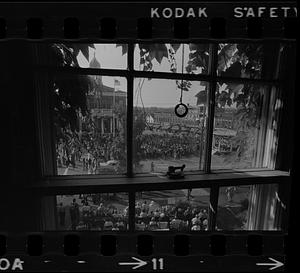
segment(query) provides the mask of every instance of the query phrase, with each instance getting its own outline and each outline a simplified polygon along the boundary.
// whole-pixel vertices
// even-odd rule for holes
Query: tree
[[[63,142],[65,147],[65,151],[67,154],[67,158],[74,150],[79,152],[82,148],[81,137],[79,134],[79,119],[88,115],[86,96],[91,88],[92,84],[91,79],[87,76],[74,74],[68,77],[64,74],[59,74],[57,73],[50,79],[51,93],[53,105],[53,118],[57,142],[57,146]],[[94,48],[94,44],[62,44],[54,43],[46,46],[45,52],[49,57],[51,64],[56,67],[79,67],[77,59],[78,54],[81,52],[88,61],[89,59],[89,47]]]
[[[179,48],[180,48],[181,44],[138,44],[140,52],[140,65],[143,71],[153,71],[153,65],[152,63],[155,59],[160,65],[164,57],[169,60],[170,66],[170,71],[175,73],[177,70],[177,64],[175,59],[175,55]],[[190,44],[190,48],[191,52],[189,55],[190,59],[186,68],[187,73],[194,73],[192,72],[200,67],[203,71],[203,73],[207,73],[207,69],[208,59],[208,46],[206,46],[195,44]],[[184,91],[188,91],[191,86],[190,81],[184,80],[176,80],[176,82],[178,89],[182,89]],[[116,46],[122,48],[122,55],[127,54],[128,49],[126,44],[117,44]]]
[[[92,83],[88,77],[84,75],[78,75],[74,74],[70,77],[66,78],[66,75],[56,74],[52,80],[52,91],[55,115],[55,124],[58,130],[68,128],[72,131],[78,129],[78,112],[79,110],[83,116],[87,113],[86,96],[90,88]],[[48,51],[50,59],[53,65],[59,67],[79,67],[77,56],[81,51],[87,60],[89,59],[89,47],[95,48],[93,44],[52,44],[48,46]]]
[[[261,90],[260,86],[250,83],[225,83],[225,89],[223,83],[224,82],[218,82],[218,92],[216,92],[216,107],[220,109],[224,109],[227,107],[234,107],[236,110],[234,114],[235,126],[234,125],[237,134],[232,140],[233,146],[237,147],[235,158],[226,157],[230,160],[252,164],[254,157],[256,135],[259,121],[259,109],[261,102]],[[218,75],[232,77],[240,78],[240,77],[257,79],[261,77],[262,65],[263,60],[262,55],[263,50],[261,45],[253,44],[219,44],[218,63],[218,67],[217,71]]]
[[[170,44],[170,48],[169,50],[166,44],[138,44],[138,45],[140,52],[140,64],[142,67],[144,72],[145,71],[152,71],[153,67],[152,61],[155,60],[160,64],[162,62],[163,58],[167,58],[168,59],[170,52],[171,54],[174,50],[176,52],[181,44]],[[117,47],[121,47],[122,49],[122,53],[123,55],[128,53],[128,48],[126,44],[116,44]]]
[[[190,51],[188,64],[186,68],[186,71],[193,74],[195,70],[201,69],[201,73],[204,74],[208,74],[209,54],[209,48],[208,44],[189,44],[189,47]]]

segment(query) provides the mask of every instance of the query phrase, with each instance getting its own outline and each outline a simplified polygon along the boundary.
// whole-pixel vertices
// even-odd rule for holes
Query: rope
[[[183,75],[184,63],[184,44],[182,44],[182,73]],[[183,78],[182,76],[181,85],[181,90],[180,103],[182,103],[183,91]]]

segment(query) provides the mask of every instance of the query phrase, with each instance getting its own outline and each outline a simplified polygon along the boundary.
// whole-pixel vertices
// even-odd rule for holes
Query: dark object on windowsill
[[[168,177],[173,179],[184,178],[184,171],[183,171],[185,167],[185,164],[183,164],[183,165],[179,167],[169,166],[168,169],[167,175]]]

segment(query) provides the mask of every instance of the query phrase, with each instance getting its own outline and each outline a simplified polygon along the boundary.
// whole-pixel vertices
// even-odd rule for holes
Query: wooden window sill
[[[118,192],[141,191],[161,190],[172,189],[196,188],[217,186],[219,187],[233,185],[262,184],[277,183],[285,183],[290,177],[289,172],[265,169],[260,169],[258,170],[247,170],[215,171],[209,174],[193,173],[187,173],[184,178],[178,179],[170,179],[165,176],[155,175],[137,175],[131,178],[124,176],[110,176],[106,177],[102,175],[62,176],[49,177],[45,178],[37,184],[28,186],[27,189],[36,191],[40,191],[47,195],[50,194],[69,194],[93,192]]]

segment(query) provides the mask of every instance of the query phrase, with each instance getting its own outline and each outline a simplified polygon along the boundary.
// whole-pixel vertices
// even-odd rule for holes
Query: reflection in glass
[[[209,54],[209,44],[137,44],[135,48],[134,57],[135,55],[134,66],[135,70],[162,72],[184,73],[201,74],[208,74]]]
[[[179,102],[181,92],[178,86],[182,81],[159,79],[147,79],[142,78],[135,79],[134,90],[134,137],[134,149],[133,160],[135,173],[166,173],[169,166],[180,166],[185,164],[185,170],[192,171],[203,169],[203,161],[205,145],[205,134],[207,111],[206,95],[208,87],[208,83],[191,81],[187,85],[187,91],[183,91],[183,95],[182,102],[188,106],[188,114],[184,117],[178,117],[175,113],[175,107]]]
[[[57,203],[57,230],[74,230],[81,231],[79,230],[104,231],[124,231],[128,230],[128,195],[124,193],[104,193],[100,194],[90,194],[68,195],[59,195],[56,197]]]
[[[61,75],[57,75],[53,80],[54,119],[56,148],[56,155],[57,171],[58,175],[101,174],[111,174],[124,173],[126,169],[126,144],[125,140],[126,130],[127,95],[126,88],[126,79],[119,77],[94,76],[76,75],[71,76]]]
[[[263,57],[263,44],[219,44],[218,51],[218,60],[217,75],[225,77],[246,78],[257,79],[261,78],[262,67]]]
[[[258,160],[259,150],[263,148],[259,144],[259,129],[260,115],[262,104],[262,96],[266,87],[252,84],[228,83],[217,83],[215,111],[212,150],[212,156],[211,169],[249,168],[262,167]]]
[[[275,225],[276,212],[278,203],[278,188],[277,184],[270,184],[268,185],[253,185],[239,186],[221,187],[219,191],[218,209],[216,226],[217,230],[274,230],[278,229]]]
[[[136,194],[136,205],[135,209],[136,219],[136,231],[203,231],[208,230],[208,214],[210,189],[199,188],[190,190],[186,189],[182,190],[173,190],[153,191],[141,192]]]

